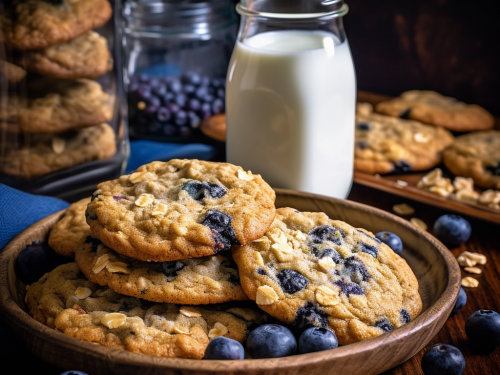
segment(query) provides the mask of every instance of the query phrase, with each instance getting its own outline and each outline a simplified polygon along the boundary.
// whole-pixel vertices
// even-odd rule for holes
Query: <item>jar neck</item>
[[[237,6],[237,12],[244,16],[248,16],[285,19],[293,20],[300,19],[325,19],[343,17],[348,11],[348,7],[343,0],[241,0]]]

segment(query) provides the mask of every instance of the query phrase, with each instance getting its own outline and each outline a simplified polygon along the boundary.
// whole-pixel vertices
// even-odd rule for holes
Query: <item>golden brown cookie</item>
[[[213,305],[201,307],[183,306],[168,304],[155,304],[135,298],[120,295],[106,287],[101,287],[85,279],[75,263],[69,263],[58,267],[45,275],[37,282],[29,287],[26,299],[30,313],[36,320],[69,336],[85,341],[116,349],[170,358],[202,358],[210,339],[221,335],[244,343],[250,330],[255,325],[265,323],[267,316],[255,308],[241,307],[235,304]]]
[[[491,129],[494,125],[494,119],[492,115],[482,107],[475,105],[469,105],[450,97],[445,97],[434,91],[423,91],[413,90],[402,93],[400,97],[385,102],[379,103],[376,107],[377,112],[385,115],[420,121],[424,123],[443,127],[446,129],[460,132]]]
[[[9,83],[16,83],[22,80],[26,75],[26,71],[20,67],[6,61],[0,59],[0,78],[5,77]]]
[[[442,151],[453,142],[453,137],[450,132],[440,127],[426,125],[416,121],[405,120],[393,117],[372,113],[372,106],[366,103],[362,103],[357,105],[355,143],[355,157],[354,166],[356,170],[372,174],[378,174],[396,173],[427,170],[439,164],[442,159]]]
[[[141,167],[131,174],[123,176],[118,179],[99,184],[87,211],[87,221],[94,236],[98,238],[106,245],[117,252],[135,259],[146,261],[169,261],[213,255],[236,244],[246,244],[262,236],[272,223],[275,213],[275,193],[260,175],[255,175],[229,163],[218,163],[195,160],[181,160],[175,159],[168,162],[154,162]]]
[[[32,0],[13,0],[10,6],[5,7],[3,14],[0,14],[0,41],[10,48],[23,50],[40,49],[46,48],[52,45],[64,43],[81,35],[90,30],[104,25],[110,18],[112,14],[111,6],[107,0],[68,0],[54,1]]]
[[[323,213],[302,213],[290,208],[279,208],[277,212],[275,221],[264,237],[245,246],[233,248],[233,256],[238,266],[242,287],[250,299],[255,300],[259,307],[281,321],[303,328],[308,325],[328,327],[334,330],[341,346],[381,335],[403,325],[416,317],[423,307],[418,290],[418,281],[407,263],[386,245],[377,239],[369,231],[358,230],[343,222],[331,220]]]
[[[48,240],[49,245],[57,254],[68,257],[74,258],[75,252],[78,247],[90,233],[90,228],[86,222],[85,213],[88,203],[90,203],[90,198],[85,198],[70,205],[63,216],[51,229]]]
[[[62,44],[51,46],[41,50],[22,51],[16,54],[15,62],[30,72],[52,77],[67,79],[78,79],[83,78],[94,79],[104,74],[112,69],[113,65],[113,60],[109,51],[106,39],[93,31],[89,31],[84,34],[76,38]]]
[[[458,176],[467,177],[471,177],[476,185],[485,188],[500,189],[500,131],[492,130],[490,131],[475,132],[457,137],[454,143],[444,153],[444,162],[447,168],[453,173]]]
[[[46,78],[42,78],[29,83],[27,90],[27,97],[9,96],[7,105],[0,107],[0,126],[9,132],[43,133],[61,132],[69,130],[74,130],[111,121],[113,114],[113,101],[111,96],[103,91],[101,86],[98,82],[84,79],[78,80],[62,80]]]
[[[63,169],[78,165],[88,161],[110,159],[116,152],[115,134],[113,130],[107,123],[73,132],[62,133],[57,135],[49,134],[43,134],[33,135],[26,139],[24,144],[19,145],[19,148],[7,149],[5,153],[0,156],[0,172],[23,179],[32,179]]]

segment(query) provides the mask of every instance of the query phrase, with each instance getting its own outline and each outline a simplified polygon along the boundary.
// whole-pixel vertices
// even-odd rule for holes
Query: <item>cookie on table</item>
[[[492,115],[482,107],[475,105],[469,105],[459,101],[454,98],[443,96],[435,91],[423,91],[413,90],[402,93],[401,96],[391,100],[377,104],[376,109],[377,112],[385,115],[415,120],[425,123],[437,126],[441,126],[449,130],[460,132],[491,129],[494,125],[494,119]]]
[[[49,245],[57,254],[68,257],[74,258],[76,249],[90,234],[90,228],[86,222],[85,213],[88,203],[90,203],[90,198],[84,198],[70,205],[63,216],[51,229],[48,240]]]
[[[58,267],[30,286],[27,292],[26,299],[30,314],[38,321],[69,336],[108,347],[132,352],[172,358],[202,358],[210,339],[219,336],[224,336],[244,343],[249,332],[253,327],[266,321],[266,315],[255,308],[241,307],[234,304],[214,305],[203,307],[182,306],[171,304],[156,304],[139,299],[118,294],[106,287],[102,287],[87,280],[80,271],[76,263],[70,263]]]
[[[113,60],[108,49],[107,40],[94,31],[89,31],[84,34],[76,38],[62,44],[51,46],[41,50],[23,51],[17,54],[15,58],[15,62],[30,72],[52,77],[64,79],[78,79],[83,78],[94,79],[113,69]]]
[[[79,244],[76,254],[75,260],[86,277],[91,281],[110,288],[118,293],[157,302],[198,305],[228,302],[248,299],[241,287],[237,268],[229,252],[224,252],[217,255],[166,262],[146,262],[138,260],[119,254],[102,244],[97,238],[89,236]]]
[[[0,107],[0,127],[10,132],[43,133],[62,132],[97,125],[111,120],[113,115],[113,108],[112,97],[103,91],[101,86],[98,82],[85,79],[77,80],[62,80],[50,78],[41,78],[29,83],[27,87],[27,98],[14,96],[8,97],[8,105]]]
[[[369,232],[354,228],[344,222],[331,220],[323,213],[302,213],[290,208],[279,208],[277,212],[275,221],[264,237],[245,246],[233,248],[233,256],[238,266],[242,287],[250,299],[255,300],[259,307],[277,319],[302,328],[308,325],[329,327],[335,331],[339,341],[343,345],[378,336],[401,326],[413,319],[421,312],[422,304],[418,289],[418,281],[407,263],[386,245],[377,239]]]
[[[5,77],[6,80],[11,83],[16,83],[22,80],[26,76],[27,72],[23,69],[22,68],[11,63],[0,59],[0,78]]]
[[[451,133],[443,128],[426,125],[416,121],[406,120],[393,117],[380,115],[372,112],[372,106],[366,102],[357,105],[355,140],[355,155],[354,166],[355,170],[361,171],[372,174],[379,174],[396,173],[427,170],[439,164],[442,159],[442,151],[454,141]]]
[[[99,184],[87,209],[87,221],[94,236],[100,239],[107,246],[119,253],[139,260],[160,262],[208,256],[230,249],[231,245],[244,245],[262,236],[270,226],[275,216],[275,192],[260,176],[245,172],[242,168],[226,163],[219,163],[196,160],[181,160],[176,159],[168,162],[154,162],[142,166],[129,175],[122,176],[118,179]]]
[[[50,134],[42,134],[32,135],[27,139],[25,144],[21,144],[19,148],[8,150],[0,157],[0,172],[22,179],[33,179],[60,170],[78,165],[89,161],[110,159],[116,152],[115,134],[113,130],[107,123],[73,132],[60,133],[56,135]]]
[[[43,49],[56,44],[61,44],[77,37],[94,28],[102,27],[111,17],[112,11],[110,3],[106,0],[12,0],[10,6],[6,6],[0,17],[0,41],[9,48],[22,50]]]
[[[454,143],[444,153],[444,162],[447,168],[455,175],[465,177],[471,177],[476,185],[485,188],[500,189],[500,131],[491,130],[471,133],[457,137]]]

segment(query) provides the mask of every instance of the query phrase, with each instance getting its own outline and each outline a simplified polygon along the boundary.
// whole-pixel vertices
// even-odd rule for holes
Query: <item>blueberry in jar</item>
[[[301,354],[316,352],[332,349],[338,348],[338,340],[334,332],[327,328],[319,327],[310,327],[303,332],[300,336],[298,342],[298,353]]]
[[[459,349],[451,345],[443,344],[436,344],[423,355],[421,362],[421,366],[425,375],[462,375],[466,365],[465,359]]]
[[[438,218],[433,227],[434,233],[437,238],[446,245],[453,248],[458,246],[468,240],[471,234],[471,226],[469,222],[463,218],[457,215],[452,214],[448,214],[442,216]]]
[[[283,326],[274,324],[268,324],[257,327],[249,335],[247,341],[247,347],[252,357],[256,359],[263,358],[275,358],[289,356],[295,354],[297,347],[297,343],[295,337],[289,329]]]
[[[67,371],[60,374],[61,375],[89,375],[86,373],[81,371],[71,370],[69,371]]]
[[[391,232],[385,231],[376,234],[376,238],[390,247],[396,254],[401,255],[403,250],[403,245],[402,241],[399,236]]]
[[[210,341],[205,351],[204,359],[225,360],[244,360],[244,349],[242,345],[238,341],[222,336],[217,337]]]

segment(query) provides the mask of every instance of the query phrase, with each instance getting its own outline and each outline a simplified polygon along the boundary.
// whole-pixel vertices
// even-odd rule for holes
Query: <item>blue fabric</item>
[[[215,147],[201,144],[172,144],[141,140],[139,140],[130,142],[131,152],[131,156],[125,173],[128,174],[142,165],[155,161],[167,161],[175,158],[182,159],[193,159],[208,160],[214,157],[216,153]]]
[[[2,249],[18,234],[31,225],[48,216],[69,206],[67,202],[56,198],[43,196],[37,196],[20,191],[2,184],[0,184],[0,249]]]

